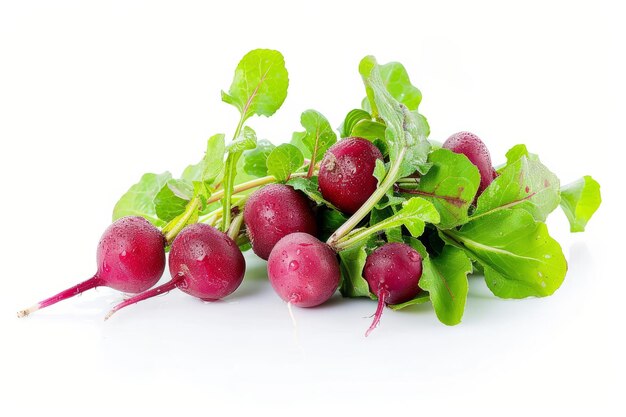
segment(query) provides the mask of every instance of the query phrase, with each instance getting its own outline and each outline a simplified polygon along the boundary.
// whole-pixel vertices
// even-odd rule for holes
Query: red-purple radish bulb
[[[104,281],[104,285],[122,292],[135,293],[143,292],[156,284],[162,275],[165,267],[165,239],[159,230],[142,217],[124,217],[111,224],[102,237],[98,245],[97,254],[98,269],[97,276]]]
[[[118,311],[128,306],[158,295],[166,293],[176,288],[199,299],[206,301],[214,301],[226,297],[239,287],[245,274],[245,258],[236,244],[230,237],[213,227],[206,224],[199,224],[187,225],[173,241],[169,255],[169,268],[172,279],[166,283],[137,295],[118,304],[106,315],[105,320]]]
[[[413,299],[421,290],[418,284],[422,274],[422,256],[409,245],[402,243],[388,243],[375,250],[367,257],[363,272],[363,276],[368,283],[370,291],[378,297],[378,306],[373,323],[366,333],[367,336],[378,325],[384,306],[388,304],[399,304]]]
[[[320,190],[324,198],[345,213],[352,214],[360,208],[376,189],[377,185],[377,180],[373,175],[377,159],[383,160],[381,152],[373,143],[363,138],[353,137],[341,140],[329,148],[321,162],[318,179]]]
[[[130,293],[137,293],[145,291],[155,285],[163,273],[165,266],[165,240],[160,230],[141,217],[131,216],[119,219],[112,223],[104,232],[97,247],[97,272],[93,277],[72,287],[29,308],[18,312],[18,317],[23,317],[39,309],[44,308],[98,286],[107,286],[119,291]]]
[[[213,227],[205,224],[193,224],[185,228],[173,241],[169,256],[169,269],[172,277],[182,277],[177,287],[186,293],[206,301],[212,301],[224,298],[234,292],[240,285],[244,277],[246,264],[242,253],[238,246],[230,237]]]
[[[281,238],[292,233],[299,232],[316,235],[317,227],[314,214],[308,200],[305,195],[289,186],[282,184],[270,184],[256,191],[249,197],[244,209],[244,220],[253,251],[262,259],[267,260],[274,246]]]
[[[281,239],[275,246],[268,259],[268,274],[271,285],[280,297],[285,301],[299,307],[313,307],[324,303],[334,294],[338,287],[340,279],[340,271],[336,253],[326,244],[306,233],[293,233]]]
[[[449,137],[444,143],[442,147],[456,153],[464,154],[478,169],[481,179],[477,194],[480,195],[491,183],[496,176],[496,173],[493,167],[489,151],[483,141],[476,135],[470,132],[458,132]]]

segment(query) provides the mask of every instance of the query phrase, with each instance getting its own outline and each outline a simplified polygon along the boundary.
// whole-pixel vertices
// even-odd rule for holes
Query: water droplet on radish
[[[302,251],[300,250],[302,249],[297,249],[296,251],[296,255],[300,255]]]
[[[409,260],[413,262],[417,262],[421,261],[421,257],[418,252],[410,251],[408,253]]]
[[[289,264],[289,270],[294,271],[295,271],[299,268],[299,264],[296,260],[292,260]]]

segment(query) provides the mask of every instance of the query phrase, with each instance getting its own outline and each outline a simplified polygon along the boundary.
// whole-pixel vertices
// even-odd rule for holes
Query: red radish
[[[368,140],[356,137],[342,139],[328,149],[321,163],[318,178],[320,190],[325,199],[345,213],[352,214],[357,211],[376,189],[378,180],[373,176],[376,160],[384,158],[379,149]]]
[[[236,244],[230,237],[213,227],[206,224],[197,223],[185,227],[172,243],[169,255],[169,268],[172,279],[166,283],[137,295],[120,303],[109,312],[105,320],[121,309],[138,302],[172,290],[177,288],[186,293],[206,301],[213,301],[223,298],[235,291],[242,282],[245,271],[245,261],[243,255]]]
[[[334,294],[338,287],[340,279],[340,270],[336,254],[330,247],[316,238],[305,233],[293,233],[281,239],[275,246],[268,259],[268,274],[271,285],[283,300],[299,307],[311,307],[319,305],[326,301]]]
[[[315,235],[317,231],[315,217],[308,200],[301,192],[295,190],[291,187],[283,184],[270,184],[256,191],[249,197],[244,210],[244,218],[248,236],[251,242],[253,251],[262,259],[267,260],[275,244],[286,235],[297,232],[302,232]]]
[[[105,231],[100,240],[97,250],[97,272],[93,277],[52,297],[42,301],[27,309],[18,312],[18,317],[23,317],[37,310],[44,308],[93,288],[101,286],[107,286],[122,292],[135,293],[144,291],[156,284],[163,273],[165,266],[165,239],[159,230],[142,217],[124,217],[111,224]]]
[[[469,132],[459,132],[447,138],[442,147],[450,150],[456,153],[464,154],[478,169],[481,177],[481,179],[477,195],[478,196],[488,187],[496,176],[496,173],[492,165],[491,157],[488,149],[482,140],[474,134]]]
[[[366,333],[366,337],[378,326],[385,304],[399,304],[410,300],[416,296],[420,291],[418,284],[422,274],[422,257],[416,250],[404,243],[388,243],[373,251],[367,258],[363,273],[364,278],[368,281],[370,291],[378,297],[378,305],[373,322]]]

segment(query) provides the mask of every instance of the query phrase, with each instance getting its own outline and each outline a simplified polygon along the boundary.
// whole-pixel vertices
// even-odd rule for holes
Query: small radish
[[[253,251],[262,259],[267,260],[273,247],[280,239],[289,234],[297,232],[302,232],[315,235],[317,231],[315,217],[308,200],[305,195],[289,186],[282,184],[270,184],[256,191],[251,195],[246,203],[244,211],[244,220]]]
[[[273,288],[284,301],[299,307],[311,307],[319,305],[326,301],[334,294],[338,287],[340,279],[340,271],[336,253],[326,244],[314,237],[305,233],[293,233],[281,239],[274,247],[268,259],[268,277]]]
[[[119,219],[110,225],[105,231],[100,240],[97,250],[97,272],[93,277],[52,297],[42,301],[27,309],[18,312],[18,317],[23,317],[37,310],[44,308],[93,288],[101,286],[107,286],[119,291],[130,293],[138,293],[148,289],[158,282],[163,273],[165,266],[165,239],[159,230],[143,218],[134,216]]]
[[[477,195],[478,196],[488,187],[496,176],[496,173],[493,167],[489,151],[485,144],[479,137],[472,133],[468,132],[459,132],[449,137],[444,143],[442,147],[450,150],[456,153],[464,154],[478,169],[481,177],[481,179]]]
[[[383,160],[381,152],[374,144],[363,138],[354,137],[341,140],[328,149],[321,163],[318,178],[320,190],[325,199],[347,214],[352,214],[357,211],[376,189],[377,185],[377,180],[373,175],[377,159]]]
[[[138,302],[172,290],[177,288],[186,293],[205,301],[215,301],[227,296],[236,290],[242,282],[245,271],[245,261],[243,255],[237,245],[230,237],[213,227],[206,224],[197,223],[185,227],[173,241],[169,255],[169,268],[172,279],[166,283],[137,295],[122,302],[113,308],[106,316],[105,320],[121,309]]]
[[[420,291],[418,284],[422,274],[422,257],[418,252],[408,245],[403,243],[388,243],[373,251],[367,258],[363,272],[364,277],[368,283],[370,291],[378,297],[378,304],[374,319],[366,333],[367,337],[379,324],[385,305],[390,304],[399,304],[410,300],[416,296]]]

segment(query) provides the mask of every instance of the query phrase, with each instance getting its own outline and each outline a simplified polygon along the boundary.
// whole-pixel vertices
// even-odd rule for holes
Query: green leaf
[[[161,189],[154,198],[154,203],[157,216],[163,221],[168,222],[172,220],[184,212],[188,203],[194,195],[194,186],[183,180],[170,179]]]
[[[327,149],[336,142],[337,137],[327,119],[320,113],[314,110],[307,110],[301,114],[301,123],[305,130],[304,135],[301,139],[302,144],[306,147],[313,163],[319,162],[323,157]]]
[[[238,108],[240,112],[242,123],[254,114],[265,116],[271,116],[280,108],[286,97],[289,82],[288,74],[282,54],[278,51],[265,49],[256,49],[246,54],[239,63],[236,69],[234,78],[228,93],[222,92],[222,100]]]
[[[340,267],[342,276],[342,280],[339,290],[344,297],[370,297],[370,292],[368,283],[362,275],[363,270],[367,257],[366,244],[364,243],[358,246],[339,252],[340,260]]]
[[[200,180],[207,185],[211,185],[215,180],[222,173],[224,165],[225,143],[225,134],[218,134],[209,138],[207,142],[207,147],[203,161],[203,168]]]
[[[158,227],[162,227],[165,223],[157,217],[155,207],[153,200],[156,195],[162,188],[168,180],[172,178],[170,172],[165,172],[161,174],[148,173],[143,175],[138,183],[134,184],[118,201],[114,207],[112,219],[114,221],[126,216],[139,216],[143,217]]]
[[[477,208],[473,216],[478,217],[504,209],[519,208],[526,210],[538,221],[545,221],[549,213],[558,207],[560,199],[559,192],[559,179],[543,165],[535,155],[522,153],[519,145],[506,154],[510,162],[501,170],[500,174],[485,190],[478,199]]]
[[[193,198],[191,201],[187,201],[182,211],[168,222],[163,229],[162,232],[165,236],[168,242],[171,243],[177,234],[187,226],[187,225],[197,223],[199,218],[198,202],[198,198]]]
[[[561,188],[561,206],[569,221],[571,232],[583,232],[587,223],[599,207],[601,202],[600,184],[590,176],[584,176],[584,177]]]
[[[370,120],[362,120],[356,124],[353,128],[351,132],[351,136],[364,138],[369,140],[373,142],[377,140],[385,140],[386,126],[382,123]]]
[[[495,295],[502,298],[522,298],[532,296],[542,297],[553,294],[560,286],[564,279],[567,269],[567,264],[560,245],[550,236],[544,223],[535,221],[529,212],[519,209],[506,209],[487,214],[464,225],[459,231],[449,230],[439,232],[446,242],[465,250],[468,255],[479,262],[484,268],[484,274],[488,286]]]
[[[321,241],[325,241],[348,219],[342,212],[321,206],[317,212],[318,237]]]
[[[387,173],[387,169],[384,162],[380,159],[376,159],[374,168],[373,175],[377,180],[377,185],[379,186],[383,181]]]
[[[228,152],[232,154],[245,151],[255,149],[257,143],[257,139],[255,131],[251,127],[245,126],[242,131],[238,138],[232,141],[227,147]]]
[[[387,206],[380,209],[375,207],[371,210],[370,215],[369,224],[374,225],[394,215],[396,212],[393,207]],[[402,230],[400,226],[391,228],[385,230],[385,234],[388,242],[402,242]]]
[[[199,163],[187,166],[181,175],[181,179],[190,183],[197,182],[207,182],[210,186],[219,176],[223,174],[225,146],[225,134],[217,134],[212,136],[208,140],[205,155]]]
[[[389,188],[385,194],[374,207],[378,209],[383,209],[387,207],[391,207],[396,206],[403,203],[407,201],[407,198],[404,196],[395,194],[393,188]]]
[[[290,142],[290,143],[300,149],[303,154],[304,158],[310,159],[312,155],[311,156],[311,152],[306,145],[304,145],[303,141],[307,134],[306,132],[295,132],[292,134],[292,138]]]
[[[417,110],[422,99],[422,95],[419,89],[411,84],[408,74],[403,65],[397,62],[390,62],[390,63],[379,65],[382,80],[386,89],[395,100],[404,105],[411,111]],[[363,109],[369,111],[373,108],[371,101],[366,98],[363,102]]]
[[[272,143],[267,140],[261,140],[257,142],[257,147],[254,149],[245,151],[243,154],[243,170],[245,173],[254,177],[262,177],[267,176],[267,159],[269,155],[275,147]]]
[[[537,159],[537,155],[529,153],[525,144],[517,144],[507,151],[506,155],[507,161],[506,165],[512,164],[521,158],[525,157],[533,159]]]
[[[400,310],[409,306],[422,304],[430,301],[430,297],[427,292],[421,291],[412,299],[403,303],[392,305],[390,304],[386,306],[394,310]]]
[[[412,112],[404,105],[395,100],[387,90],[381,75],[380,67],[373,56],[367,56],[360,62],[359,69],[366,87],[367,96],[370,102],[374,116],[378,115],[385,121],[386,127],[385,137],[389,150],[390,161],[392,166],[396,160],[400,164],[397,179],[410,175],[418,170],[422,173],[427,172],[427,158],[430,147],[425,134],[422,123],[418,119],[416,113]]]
[[[367,111],[360,109],[352,109],[346,116],[342,124],[339,128],[340,134],[342,138],[352,136],[352,132],[355,125],[362,120],[371,121],[372,117]]]
[[[291,186],[296,190],[303,192],[308,198],[318,204],[322,204],[334,210],[339,211],[333,204],[324,199],[318,187],[318,178],[314,176],[309,178],[297,177],[289,179],[286,184]]]
[[[439,214],[433,205],[424,198],[414,197],[404,203],[401,209],[391,216],[375,224],[362,228],[355,229],[339,241],[335,246],[339,251],[357,244],[379,232],[396,227],[405,226],[414,237],[420,236],[423,233],[426,222],[435,224],[439,222]]]
[[[418,129],[420,129],[427,138],[430,134],[430,127],[426,117],[416,111],[412,112],[416,120],[416,124],[418,125]],[[436,145],[436,141],[431,141],[431,147]]]
[[[267,166],[268,174],[274,176],[279,181],[284,181],[288,179],[290,175],[302,167],[304,160],[302,153],[298,148],[290,144],[282,144],[273,149],[267,159]]]
[[[401,63],[397,62],[391,62],[380,66],[381,75],[388,92],[399,102],[405,105],[410,110],[417,110],[422,99],[422,95],[419,89],[411,84],[407,71]]]
[[[468,282],[467,275],[472,272],[472,264],[469,258],[462,250],[447,244],[439,256],[431,258],[423,258],[423,273],[418,285],[428,292],[437,316],[440,321],[447,325],[455,325],[461,322],[465,307],[468,291]]]
[[[200,182],[205,166],[204,161],[204,157],[201,161],[196,164],[192,164],[187,166],[183,171],[181,178],[182,179],[191,183],[196,182]]]
[[[416,190],[404,189],[399,190],[410,194],[417,194],[433,203],[440,215],[441,220],[437,227],[443,229],[453,228],[468,222],[468,210],[473,201],[480,182],[480,175],[478,169],[469,161],[465,155],[452,152],[446,149],[439,149],[429,154],[429,161],[433,164],[429,171],[420,178]]]

